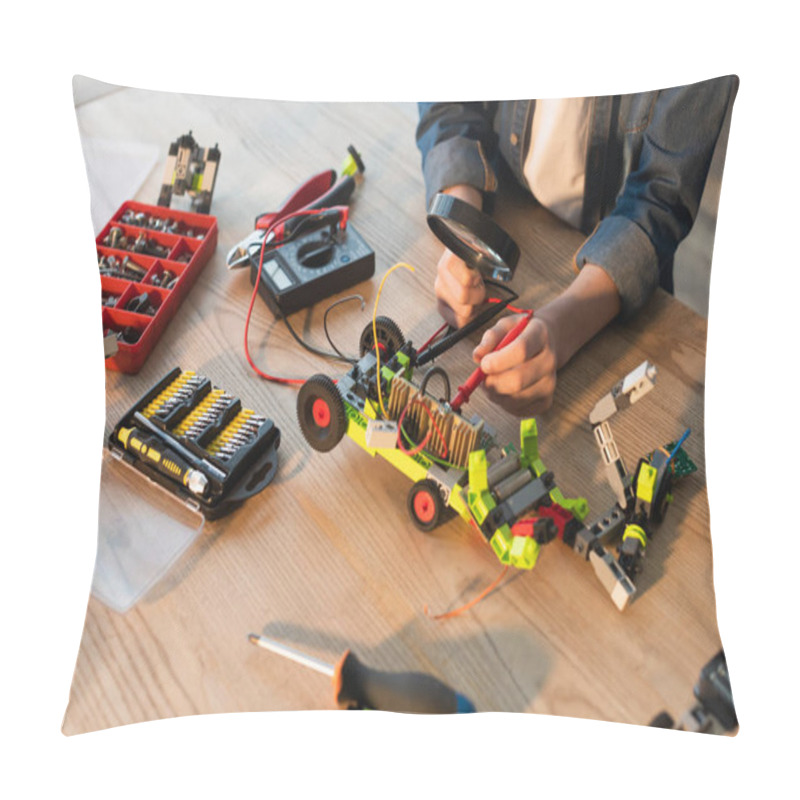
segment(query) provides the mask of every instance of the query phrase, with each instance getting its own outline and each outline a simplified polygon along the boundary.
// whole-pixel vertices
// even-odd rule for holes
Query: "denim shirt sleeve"
[[[474,187],[485,194],[495,192],[497,184],[496,177],[491,164],[496,152],[496,137],[492,128],[493,109],[491,104],[479,102],[419,103],[420,117],[416,132],[416,141],[421,152],[427,206],[436,193],[456,184],[466,184]]]
[[[576,255],[575,262],[578,269],[590,262],[601,266],[613,280],[620,294],[622,319],[630,318],[642,307],[659,284],[662,270],[670,270],[675,249],[692,227],[698,209],[714,149],[727,111],[734,98],[739,82],[735,75],[662,91],[655,102],[651,119],[644,133],[641,153],[636,166],[626,179],[613,211],[601,221]]]

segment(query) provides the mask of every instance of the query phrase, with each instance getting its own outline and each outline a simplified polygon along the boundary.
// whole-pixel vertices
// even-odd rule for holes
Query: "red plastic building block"
[[[511,530],[512,536],[531,537],[534,535],[534,528],[537,517],[525,518],[519,520],[512,526]]]
[[[537,513],[539,517],[545,517],[553,519],[556,525],[558,532],[558,538],[563,540],[564,531],[566,524],[573,519],[573,514],[555,502],[548,506],[543,505],[539,506]]]

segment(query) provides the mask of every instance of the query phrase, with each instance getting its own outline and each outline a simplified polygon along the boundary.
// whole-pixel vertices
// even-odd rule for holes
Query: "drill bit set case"
[[[277,470],[280,433],[272,420],[243,406],[239,398],[213,385],[207,377],[176,367],[141,397],[122,417],[110,433],[107,444],[112,455],[128,464],[210,520],[225,516],[246,500],[264,489],[272,480]]]
[[[115,337],[116,352],[105,360],[107,368],[133,374],[140,369],[201,270],[209,260],[216,247],[218,232],[216,217],[126,200],[96,238],[96,245],[102,292],[102,320],[104,337]]]

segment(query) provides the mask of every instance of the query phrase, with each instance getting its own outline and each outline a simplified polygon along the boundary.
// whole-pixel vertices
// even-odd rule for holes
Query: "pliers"
[[[365,168],[359,154],[351,144],[348,148],[348,154],[339,176],[333,168],[314,175],[301,185],[288,197],[277,211],[261,214],[255,219],[255,230],[228,252],[226,260],[228,269],[234,269],[250,265],[250,254],[261,247],[267,230],[282,219],[301,210],[313,210],[345,205],[362,178]],[[270,234],[270,244],[274,247],[290,235],[297,225],[301,224],[305,218],[300,216],[287,220],[286,225],[276,227]]]

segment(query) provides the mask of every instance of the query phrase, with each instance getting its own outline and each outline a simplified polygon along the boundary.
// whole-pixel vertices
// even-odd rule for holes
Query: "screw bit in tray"
[[[201,509],[208,520],[223,516],[268,485],[276,473],[280,433],[271,420],[250,409],[243,408],[240,400],[226,391],[214,386],[208,378],[176,367],[146,393],[118,422],[108,439],[108,446],[112,452],[193,506]]]

